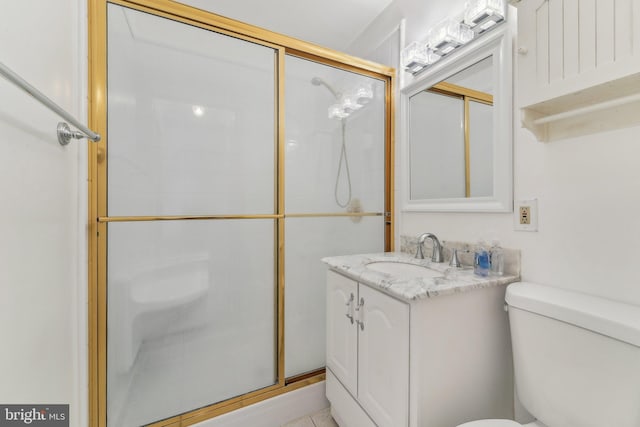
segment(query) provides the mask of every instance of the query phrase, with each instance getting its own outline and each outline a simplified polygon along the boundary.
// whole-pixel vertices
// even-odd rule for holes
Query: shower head
[[[333,95],[336,99],[340,98],[341,94],[338,92],[325,81],[322,79],[318,77],[314,77],[310,80],[313,85],[318,86],[322,85],[326,87]]]

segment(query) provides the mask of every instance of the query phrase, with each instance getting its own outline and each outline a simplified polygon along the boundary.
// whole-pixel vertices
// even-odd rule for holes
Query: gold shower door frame
[[[89,126],[103,136],[100,142],[90,144],[88,157],[89,171],[89,267],[88,288],[89,306],[88,310],[89,356],[89,422],[91,427],[106,427],[107,355],[107,223],[112,222],[193,220],[254,219],[274,219],[276,223],[274,233],[276,313],[277,384],[150,424],[155,427],[187,426],[326,379],[323,370],[291,378],[284,378],[284,217],[384,216],[385,251],[393,250],[394,203],[393,198],[394,132],[394,92],[395,71],[391,68],[374,63],[168,0],[89,0]],[[274,184],[275,188],[274,215],[227,215],[110,217],[107,213],[107,149],[108,145],[107,122],[107,3],[115,4],[272,48],[276,51],[275,136],[276,151]],[[384,212],[295,214],[284,214],[284,154],[285,150],[284,67],[285,55],[290,55],[385,81],[385,193]]]

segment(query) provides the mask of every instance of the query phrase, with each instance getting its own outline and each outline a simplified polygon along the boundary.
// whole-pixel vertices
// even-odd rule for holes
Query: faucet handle
[[[459,268],[461,267],[461,263],[460,262],[457,254],[458,250],[457,248],[452,248],[451,251],[452,253],[449,265],[451,267]]]

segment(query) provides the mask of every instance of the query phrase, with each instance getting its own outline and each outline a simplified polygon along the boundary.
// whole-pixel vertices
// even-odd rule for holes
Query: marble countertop
[[[328,257],[322,259],[332,270],[403,300],[411,302],[416,300],[470,291],[476,289],[509,284],[519,280],[518,276],[507,275],[496,277],[483,277],[475,275],[471,267],[465,267],[461,269],[450,269],[448,263],[432,263],[429,259],[420,260],[407,253],[399,252],[364,254]],[[427,267],[432,270],[442,273],[441,276],[431,278],[425,277],[416,277],[410,274],[398,276],[377,271],[367,268],[367,264],[375,262],[392,262],[405,263]]]

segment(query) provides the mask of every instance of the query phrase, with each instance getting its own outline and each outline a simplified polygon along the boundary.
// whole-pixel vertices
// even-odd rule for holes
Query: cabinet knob
[[[521,46],[517,49],[517,53],[521,55],[526,55],[529,51],[529,49],[525,46]]]

